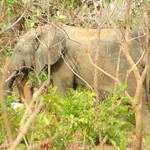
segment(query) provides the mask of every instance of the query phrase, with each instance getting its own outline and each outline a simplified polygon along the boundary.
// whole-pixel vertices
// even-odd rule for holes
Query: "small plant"
[[[14,50],[15,49],[10,47],[7,49],[6,56],[10,57],[12,54]]]
[[[122,85],[114,95],[110,94],[107,100],[101,103],[98,123],[100,132],[103,137],[106,135],[108,135],[108,142],[109,142],[115,146],[113,147],[117,147],[121,149],[121,150],[125,150],[127,148],[128,142],[127,138],[133,131],[134,127],[132,123],[133,122],[133,111],[130,105],[129,104],[129,99],[123,96],[123,91],[125,90],[126,86],[127,85]],[[132,119],[132,122],[129,121],[131,121]]]
[[[7,7],[13,9],[13,4],[17,2],[17,0],[7,0]],[[19,1],[18,0],[18,2],[19,2]]]
[[[28,76],[28,80],[32,81],[32,83],[36,86],[38,86],[39,82],[40,80],[40,82],[44,82],[48,77],[47,72],[48,71],[44,70],[43,71],[42,70],[38,76],[36,76],[35,71],[30,71]],[[39,80],[39,81],[38,82],[38,80]]]

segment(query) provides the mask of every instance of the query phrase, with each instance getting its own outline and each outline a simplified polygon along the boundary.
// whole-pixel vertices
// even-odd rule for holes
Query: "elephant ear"
[[[37,74],[50,62],[51,65],[55,64],[59,59],[60,58],[62,53],[65,49],[66,45],[65,38],[65,34],[61,29],[54,25],[47,25],[42,28],[41,29],[41,34],[38,40],[39,40],[40,44],[38,49],[37,50],[35,54],[35,70]],[[48,60],[49,58],[49,62]],[[48,57],[49,56],[51,57]]]

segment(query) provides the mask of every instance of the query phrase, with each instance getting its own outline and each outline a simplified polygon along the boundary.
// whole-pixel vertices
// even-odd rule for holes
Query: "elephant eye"
[[[15,50],[20,53],[21,51],[21,49],[20,48],[16,48]]]

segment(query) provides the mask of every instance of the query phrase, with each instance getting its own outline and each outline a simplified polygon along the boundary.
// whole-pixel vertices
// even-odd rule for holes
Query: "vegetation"
[[[115,93],[110,93],[107,99],[102,101],[99,106],[100,108],[97,113],[95,106],[96,100],[96,94],[88,89],[83,89],[79,87],[75,90],[71,89],[65,94],[61,93],[56,95],[56,87],[52,88],[48,88],[47,92],[39,95],[31,106],[31,107],[24,104],[20,105],[22,107],[14,108],[11,103],[18,100],[15,92],[10,96],[6,102],[7,113],[9,117],[13,140],[21,133],[21,128],[25,127],[25,123],[29,123],[31,126],[26,126],[27,132],[20,142],[17,148],[19,150],[30,148],[31,149],[50,149],[55,150],[60,149],[68,149],[75,146],[77,150],[79,148],[77,143],[81,143],[80,146],[89,149],[99,148],[103,149],[110,145],[118,150],[125,150],[128,148],[133,148],[133,141],[135,137],[135,121],[133,108],[131,106],[131,100],[123,95],[126,88],[126,84],[122,84]],[[2,69],[7,57],[11,55],[14,49],[15,44],[20,36],[31,28],[35,28],[44,24],[51,22],[60,22],[71,25],[78,26],[89,26],[91,27],[89,22],[85,22],[90,18],[82,19],[83,11],[87,13],[86,15],[92,14],[95,8],[94,4],[87,5],[85,0],[86,9],[83,6],[82,0],[61,0],[33,1],[29,3],[25,3],[21,0],[0,0],[0,74],[3,73]],[[135,28],[144,24],[145,21],[143,7],[143,1],[135,2],[135,6],[131,12],[131,28]],[[1,104],[0,107],[0,149],[7,146],[7,132],[3,120]],[[113,15],[111,21],[107,20],[104,27],[108,28],[114,26],[118,28],[125,28],[125,19],[119,20]],[[39,83],[35,77],[35,73],[31,72],[28,80],[32,82],[35,87],[39,88]],[[104,0],[105,11],[109,5],[115,1],[112,0]],[[43,104],[38,113],[30,121],[30,119],[39,107],[41,100]],[[42,72],[40,76],[42,83],[47,79],[46,73]],[[19,21],[12,28],[11,25],[21,17]]]
[[[107,142],[112,144],[118,149],[125,150],[131,142],[130,138],[133,133],[134,129],[133,120],[133,112],[130,105],[125,105],[130,102],[128,99],[122,96],[125,86],[121,86],[118,90],[115,95],[110,94],[107,100],[103,101],[101,104],[100,112],[98,114],[98,118],[95,118],[95,94],[89,90],[84,90],[80,87],[76,90],[71,89],[67,94],[55,94],[57,88],[49,89],[48,93],[44,97],[44,104],[45,104],[28,130],[26,136],[18,148],[21,149],[31,143],[33,141],[30,139],[34,138],[33,145],[42,140],[51,138],[56,135],[55,140],[51,141],[44,146],[48,146],[52,149],[63,149],[75,142],[81,141],[85,144],[92,148],[96,145],[107,135],[108,137]],[[24,116],[27,118],[30,116],[25,116],[26,107],[24,103],[20,108],[14,109],[11,102],[13,102],[15,98],[12,95],[7,102],[7,110],[9,115],[9,119],[11,124],[12,133],[14,138],[16,137],[19,131],[19,127]],[[2,133],[0,139],[0,145],[5,141],[6,132],[5,131],[5,127],[2,120],[2,116],[0,116],[0,126]],[[34,104],[34,108],[36,108],[36,104]],[[39,145],[38,147],[43,146],[45,145]],[[99,136],[102,138],[99,140]],[[34,128],[34,133],[32,132]],[[0,112],[2,111],[0,108]],[[28,144],[26,143],[28,140]]]

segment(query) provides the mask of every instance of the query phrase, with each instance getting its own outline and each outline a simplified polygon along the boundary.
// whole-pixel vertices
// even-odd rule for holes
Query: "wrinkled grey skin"
[[[25,68],[24,72],[30,70],[25,67],[36,69],[35,70],[37,74],[48,64],[48,53],[47,48],[44,43],[51,46],[48,46],[51,53],[51,70],[53,81],[53,85],[58,87],[58,91],[63,92],[72,87],[76,84],[87,85],[87,82],[93,88],[94,82],[94,72],[95,68],[88,57],[90,56],[94,62],[95,61],[97,47],[99,51],[98,66],[108,73],[115,77],[116,77],[116,72],[118,61],[118,56],[120,49],[119,43],[117,40],[117,35],[115,30],[111,29],[101,29],[100,48],[98,45],[97,34],[97,30],[91,29],[85,29],[74,27],[64,26],[60,28],[53,25],[46,25],[39,30],[26,33],[20,40],[16,46],[15,50],[11,58],[11,62],[14,66],[9,68],[10,76],[15,72],[14,70],[18,70],[21,68]],[[113,91],[115,86],[115,81],[100,71],[98,73],[98,89],[106,91]],[[126,81],[126,74],[130,68],[130,67],[122,51],[120,60],[118,78],[122,84]],[[135,63],[139,60],[141,56],[143,51],[139,44],[136,40],[131,40],[129,43],[129,52],[133,59]],[[144,88],[143,89],[143,97],[144,101],[142,107],[142,114],[143,124],[147,133],[150,133],[150,117],[147,106]],[[128,85],[127,90],[130,95],[134,96],[135,91],[136,87],[136,81],[132,72],[131,72],[127,80]],[[6,79],[5,90],[8,91],[12,88],[12,84],[15,78]]]

